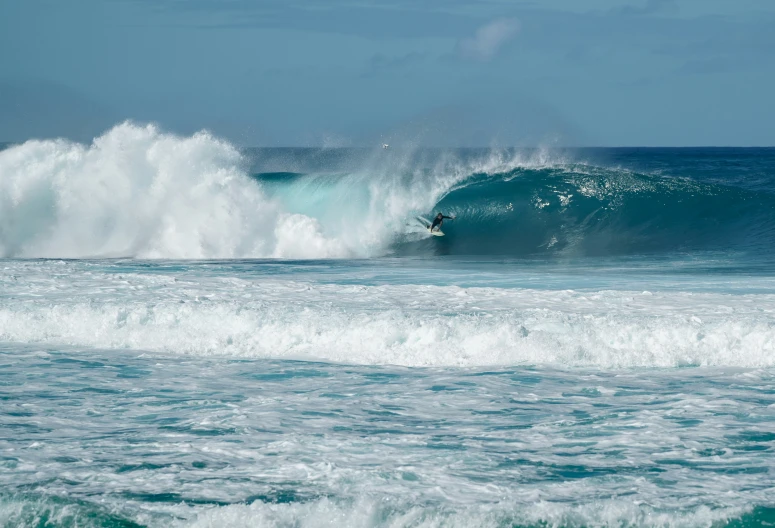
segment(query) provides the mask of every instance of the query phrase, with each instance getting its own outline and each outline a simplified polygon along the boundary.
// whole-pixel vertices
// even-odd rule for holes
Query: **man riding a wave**
[[[438,230],[440,230],[442,226],[444,218],[445,219],[449,219],[454,220],[455,216],[445,216],[441,213],[438,213],[436,217],[434,219],[429,229],[431,232],[438,226]]]

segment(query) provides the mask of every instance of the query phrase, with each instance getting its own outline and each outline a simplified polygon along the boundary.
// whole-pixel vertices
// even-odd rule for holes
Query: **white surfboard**
[[[425,228],[429,230],[431,235],[436,236],[444,236],[444,233],[438,228],[430,232],[430,228],[432,224],[432,222],[424,217],[418,216],[417,219]]]

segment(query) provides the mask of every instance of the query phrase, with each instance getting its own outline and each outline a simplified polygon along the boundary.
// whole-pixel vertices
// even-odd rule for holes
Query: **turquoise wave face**
[[[256,176],[284,206],[297,213],[311,215],[330,226],[384,218],[394,226],[385,243],[385,252],[402,255],[540,256],[612,256],[703,251],[733,250],[762,255],[771,253],[775,237],[775,195],[766,189],[745,188],[735,184],[642,173],[620,168],[608,168],[579,163],[543,167],[516,167],[503,172],[478,172],[446,181],[447,187],[439,189],[439,175],[430,171],[394,176],[389,186],[368,174],[325,174],[263,173]],[[414,215],[432,216],[437,212],[456,216],[455,221],[446,220],[443,239],[418,236]],[[418,208],[418,194],[428,193],[430,208]],[[384,202],[393,203],[400,211],[386,213]]]
[[[518,169],[506,174],[472,178],[472,183],[452,191],[437,204],[436,209],[458,215],[455,224],[447,230],[444,251],[451,254],[490,255],[564,255],[604,256],[684,251],[737,249],[760,252],[770,251],[775,240],[775,197],[769,193],[687,180],[669,179],[622,171],[577,166],[558,169],[525,170]]]

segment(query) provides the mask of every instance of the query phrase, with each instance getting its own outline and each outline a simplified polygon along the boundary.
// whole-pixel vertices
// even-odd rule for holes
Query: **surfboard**
[[[432,222],[424,217],[418,216],[417,219],[425,228],[429,230],[431,235],[436,236],[444,236],[444,234],[441,230],[437,228],[436,230],[432,231],[430,231],[430,227],[432,224]]]

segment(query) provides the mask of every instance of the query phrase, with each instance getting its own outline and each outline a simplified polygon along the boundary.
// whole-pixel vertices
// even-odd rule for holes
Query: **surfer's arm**
[[[452,216],[454,217],[446,216],[441,217],[444,219],[453,219],[456,217]]]

